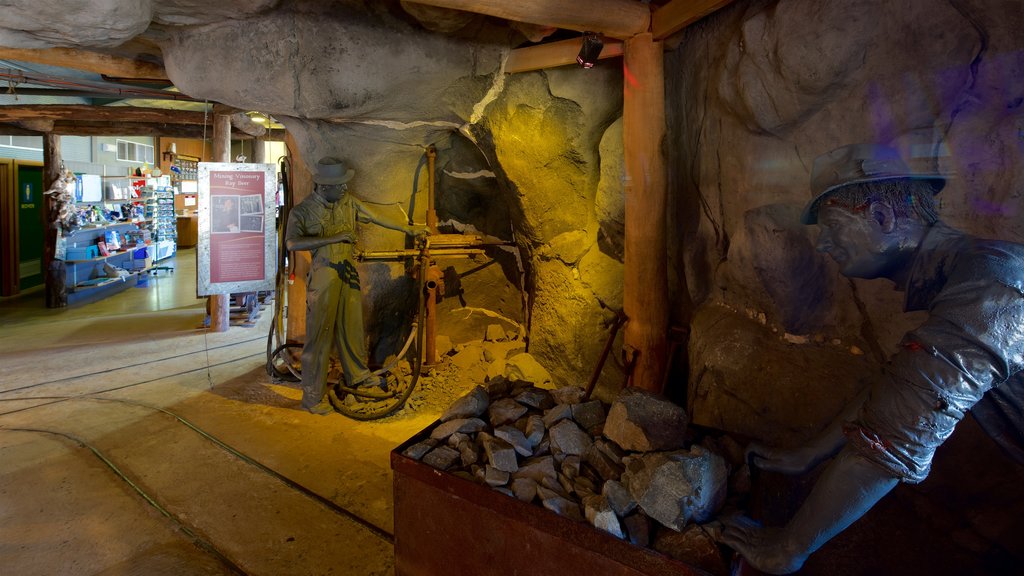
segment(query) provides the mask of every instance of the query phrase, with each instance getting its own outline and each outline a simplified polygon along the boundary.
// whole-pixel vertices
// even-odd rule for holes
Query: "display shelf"
[[[98,289],[113,283],[126,281],[127,276],[123,278],[120,277],[116,278],[99,278],[83,282],[75,286],[75,291],[80,291],[92,289]],[[131,272],[129,276],[133,275]]]
[[[74,287],[70,287],[67,296],[68,305],[79,305],[98,301],[133,287],[137,285],[138,275],[134,273],[130,273],[129,275],[123,278],[111,278],[92,286]]]
[[[170,187],[159,187],[155,188],[147,187],[145,196],[144,215],[149,222],[147,227],[151,232],[152,240],[157,246],[154,260],[160,260],[171,256],[175,253],[177,241],[177,230],[176,215],[174,209],[174,189]]]
[[[75,264],[91,262],[98,262],[121,256],[127,255],[140,248],[145,248],[149,245],[145,245],[139,246],[137,245],[130,248],[113,252],[106,256],[100,256],[89,259],[68,259],[64,261],[69,264]]]
[[[103,263],[110,261],[113,265],[129,271],[130,285],[135,285],[135,273],[149,263],[137,253],[143,248],[147,258],[155,251],[155,247],[137,243],[130,246],[124,245],[118,250],[107,255],[90,258],[70,259],[63,260],[66,270],[65,283],[69,304],[99,300],[120,291],[125,283],[121,278],[105,278]],[[97,241],[102,240],[110,229],[119,229],[128,234],[139,229],[145,224],[137,221],[111,223],[80,228],[66,234],[65,239],[67,249],[95,245]],[[86,280],[90,284],[83,284],[80,279]],[[88,292],[88,297],[82,294]]]
[[[144,220],[135,220],[131,221],[117,222],[98,225],[84,225],[69,234],[74,234],[79,232],[88,231],[102,230],[113,227],[137,224],[144,223]]]

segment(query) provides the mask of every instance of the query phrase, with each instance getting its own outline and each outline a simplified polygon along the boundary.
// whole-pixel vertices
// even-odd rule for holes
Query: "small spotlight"
[[[584,33],[582,46],[576,60],[579,65],[588,69],[593,67],[597,61],[603,48],[603,43],[596,33]]]

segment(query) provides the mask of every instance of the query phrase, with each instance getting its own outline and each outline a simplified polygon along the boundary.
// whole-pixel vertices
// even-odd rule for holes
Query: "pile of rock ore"
[[[581,521],[640,546],[651,547],[716,574],[726,569],[714,537],[718,526],[714,519],[726,500],[731,470],[747,475],[740,446],[727,437],[706,435],[696,443],[688,432],[686,412],[661,396],[633,388],[625,388],[609,407],[598,400],[586,400],[584,390],[574,385],[548,391],[523,381],[511,381],[499,376],[476,388],[452,404],[430,430],[430,437],[408,447],[403,454],[433,467],[487,486],[527,503],[537,503],[558,514]]]

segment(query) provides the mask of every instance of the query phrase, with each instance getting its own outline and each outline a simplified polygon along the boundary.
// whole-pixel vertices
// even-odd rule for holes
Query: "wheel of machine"
[[[358,388],[348,387],[341,383],[334,384],[329,391],[328,396],[331,403],[337,411],[348,417],[358,420],[372,420],[385,417],[401,409],[414,389],[417,378],[413,375],[403,376],[395,372],[389,372],[383,375],[387,378],[387,391],[383,390],[375,386]]]

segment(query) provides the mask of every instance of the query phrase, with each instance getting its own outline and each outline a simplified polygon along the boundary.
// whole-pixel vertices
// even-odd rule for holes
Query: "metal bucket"
[[[394,474],[395,548],[397,576],[447,576],[469,574],[476,576],[506,576],[512,574],[616,576],[655,576],[708,575],[705,571],[678,561],[653,550],[632,545],[584,523],[560,516],[542,507],[523,502],[486,487],[439,470],[403,455],[405,449],[429,436],[432,425],[391,452],[391,464]]]

